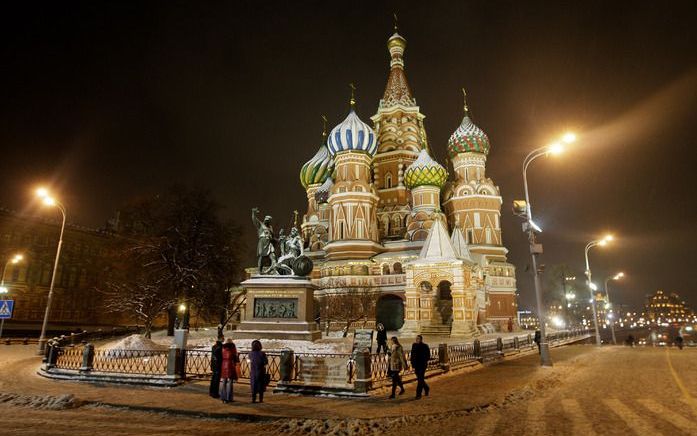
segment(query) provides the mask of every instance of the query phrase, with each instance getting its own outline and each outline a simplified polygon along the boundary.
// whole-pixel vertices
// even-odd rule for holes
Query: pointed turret
[[[436,219],[429,232],[428,236],[420,253],[418,260],[426,260],[430,261],[445,260],[456,260],[457,256],[454,248],[451,242],[447,231],[443,223],[442,219]]]

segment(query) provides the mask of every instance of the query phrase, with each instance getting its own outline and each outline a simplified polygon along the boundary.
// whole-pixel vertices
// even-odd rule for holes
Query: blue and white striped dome
[[[367,153],[373,157],[377,151],[377,146],[376,135],[372,128],[360,120],[352,107],[350,112],[346,118],[330,132],[327,143],[329,151],[332,156],[340,152],[347,151],[357,151]]]

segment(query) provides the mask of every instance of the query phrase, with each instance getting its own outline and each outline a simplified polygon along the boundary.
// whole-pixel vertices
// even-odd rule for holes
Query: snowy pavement
[[[205,384],[194,384],[172,389],[127,387],[61,382],[41,378],[34,373],[39,361],[32,355],[33,347],[0,346],[0,394],[14,393],[26,397],[18,402],[0,400],[0,413],[10,417],[7,434],[35,434],[37,426],[50,425],[51,434],[91,434],[90,429],[111,434],[166,434],[176,427],[179,434],[274,434],[278,432],[304,434],[390,434],[431,435],[435,432],[457,434],[591,434],[638,434],[667,435],[696,434],[697,410],[697,349],[627,348],[578,345],[552,349],[555,367],[539,368],[537,355],[524,356],[466,374],[455,373],[430,380],[432,396],[414,401],[414,385],[408,385],[406,395],[388,401],[386,390],[378,391],[374,397],[364,400],[268,395],[265,404],[250,405],[246,387],[236,385],[236,403],[225,405],[208,397]],[[62,410],[54,410],[30,402],[31,397],[60,396],[73,394],[75,401]],[[261,422],[231,421],[235,414],[251,419],[267,417]],[[115,408],[104,407],[104,403],[114,404]]]

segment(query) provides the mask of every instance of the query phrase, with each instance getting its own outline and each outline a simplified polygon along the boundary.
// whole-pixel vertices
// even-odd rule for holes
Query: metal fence
[[[212,350],[188,349],[181,351],[173,349],[160,350],[95,349],[91,346],[53,346],[49,347],[52,361],[48,362],[55,368],[76,371],[82,369],[105,373],[137,374],[159,376],[168,374],[188,378],[208,378],[212,376],[211,362]],[[483,362],[501,358],[505,354],[536,347],[531,334],[514,337],[490,339],[485,341],[476,340],[470,343],[440,344],[431,348],[426,372],[431,375],[454,369],[476,361]],[[346,384],[350,384],[356,379],[357,365],[354,355],[348,354],[316,353],[294,353],[292,360],[286,361],[285,376],[292,381],[301,381],[305,374],[304,365],[316,365],[315,359],[329,359],[325,363],[333,368],[336,379],[338,365],[345,366]],[[371,376],[373,388],[378,388],[389,383],[389,354],[370,354],[369,359],[370,368],[366,370]],[[281,380],[281,352],[267,352],[268,365],[266,369],[273,384]],[[239,350],[240,365],[238,377],[243,383],[249,381],[250,375],[249,350]],[[553,332],[547,338],[550,344],[559,343],[568,339],[587,334],[587,331]],[[408,380],[413,379],[414,368],[410,365],[411,350],[405,352],[407,367],[401,372]],[[307,371],[312,375],[312,369],[308,366]]]
[[[455,368],[464,364],[470,362],[477,360],[477,356],[475,354],[474,347],[474,343],[464,343],[462,344],[452,344],[448,345],[448,355],[451,368]]]
[[[60,349],[57,356],[56,361],[56,366],[60,368],[66,369],[77,370],[81,368],[83,360],[83,347],[66,347]]]
[[[93,370],[102,372],[153,375],[163,375],[167,373],[168,351],[138,350],[106,349],[94,349]]]

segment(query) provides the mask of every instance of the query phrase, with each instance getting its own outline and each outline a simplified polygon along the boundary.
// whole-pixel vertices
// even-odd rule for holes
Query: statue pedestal
[[[307,277],[258,275],[240,284],[247,290],[246,305],[242,321],[237,329],[232,334],[234,338],[247,339],[277,339],[306,340],[313,341],[321,338],[321,333],[315,321],[315,309],[314,292],[316,287]]]

